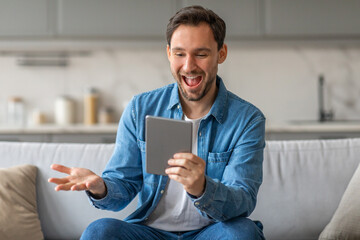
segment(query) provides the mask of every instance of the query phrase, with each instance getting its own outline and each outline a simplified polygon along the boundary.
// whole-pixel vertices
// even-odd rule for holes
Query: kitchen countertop
[[[90,134],[113,133],[117,133],[118,124],[113,124],[99,124],[88,126],[89,125],[77,124],[63,126],[52,124],[47,124],[22,127],[16,127],[10,126],[0,125],[0,134],[77,134],[75,133],[84,134]]]
[[[98,124],[89,126],[81,124],[76,124],[64,126],[61,126],[53,124],[46,124],[34,126],[20,127],[13,127],[2,125],[0,125],[0,134],[77,134],[91,134],[112,133],[116,134],[118,127],[117,122],[112,124]],[[274,123],[267,123],[266,128],[266,133],[301,133],[330,132],[360,132],[360,121],[346,121],[324,122],[324,123],[313,121],[306,121],[302,122],[296,122]]]
[[[271,123],[267,124],[266,129],[266,133],[304,133],[309,132],[307,133],[311,133],[319,132],[317,133],[331,132],[335,133],[336,132],[360,132],[360,121],[330,121],[326,122],[308,121],[293,121],[295,122],[275,123]]]

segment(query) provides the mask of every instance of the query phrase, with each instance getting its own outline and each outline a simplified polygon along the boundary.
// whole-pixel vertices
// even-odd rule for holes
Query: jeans
[[[80,240],[140,240],[201,240],[263,240],[265,239],[262,232],[262,224],[257,221],[254,222],[247,218],[241,217],[237,217],[224,222],[217,222],[201,229],[185,232],[169,232],[149,227],[145,225],[130,223],[116,219],[108,218],[99,219],[89,225],[82,235]]]

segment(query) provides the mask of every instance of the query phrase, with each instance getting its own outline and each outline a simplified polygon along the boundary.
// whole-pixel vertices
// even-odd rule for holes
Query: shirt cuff
[[[205,180],[205,187],[204,191],[201,196],[197,197],[196,196],[191,194],[187,192],[187,195],[193,200],[199,199],[200,198],[204,195],[206,187],[206,177]]]
[[[212,201],[213,197],[216,187],[217,183],[211,178],[207,176],[204,177],[206,178],[205,185],[205,189],[203,194],[199,197],[194,196],[188,193],[188,194],[190,197],[196,208],[197,208],[202,211],[207,207],[208,207],[210,202]]]
[[[106,179],[103,179],[106,187],[107,191],[106,195],[102,198],[98,199],[99,198],[94,198],[94,197],[89,191],[85,191],[85,192],[87,195],[90,202],[94,207],[98,208],[102,208],[102,206],[106,206],[110,201],[111,197],[110,196],[113,191],[113,187],[111,183],[106,181]]]

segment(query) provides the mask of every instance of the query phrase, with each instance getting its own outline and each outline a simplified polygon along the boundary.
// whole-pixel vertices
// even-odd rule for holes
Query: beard
[[[210,90],[216,78],[216,76],[209,76],[211,77],[207,79],[206,80],[204,76],[205,76],[204,72],[191,72],[191,75],[200,75],[202,76],[202,80],[203,82],[199,84],[205,84],[205,86],[200,89],[200,90],[188,92],[183,88],[182,83],[186,81],[184,81],[182,76],[186,74],[175,73],[172,73],[174,78],[175,78],[178,83],[178,86],[182,97],[187,100],[190,101],[200,101]],[[194,95],[196,96],[190,96],[190,94]]]

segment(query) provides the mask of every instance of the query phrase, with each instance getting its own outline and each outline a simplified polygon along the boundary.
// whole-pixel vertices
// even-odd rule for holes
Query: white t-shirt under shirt
[[[212,223],[212,221],[200,215],[198,211],[184,189],[181,183],[170,179],[168,183],[162,197],[154,211],[151,214],[145,224],[151,227],[167,231],[187,231],[199,229]],[[193,122],[192,145],[192,153],[197,155],[198,131],[201,119],[188,119],[185,115],[185,120]]]

